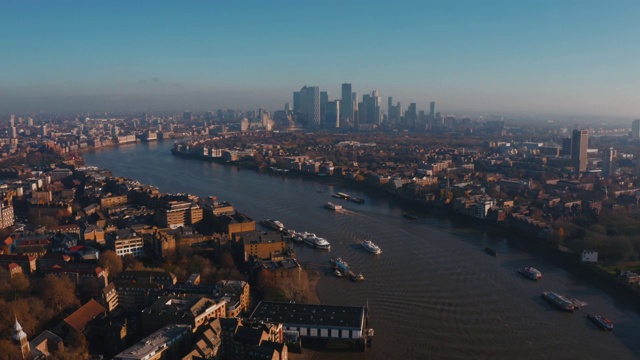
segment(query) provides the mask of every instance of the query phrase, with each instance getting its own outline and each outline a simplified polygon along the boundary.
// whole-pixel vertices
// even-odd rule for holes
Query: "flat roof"
[[[319,327],[363,330],[365,311],[365,306],[347,306],[325,305],[317,305],[296,303],[264,302],[259,303],[249,318],[271,322],[282,323],[286,326],[305,327]]]
[[[149,357],[157,352],[169,347],[173,343],[180,340],[184,335],[191,332],[191,325],[171,324],[164,327],[157,331],[115,356],[115,359],[128,360],[133,360],[144,359]]]

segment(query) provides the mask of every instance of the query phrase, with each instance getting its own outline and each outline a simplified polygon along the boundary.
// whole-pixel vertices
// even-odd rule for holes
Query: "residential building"
[[[178,324],[171,324],[163,327],[122,352],[115,356],[115,360],[148,360],[171,359],[180,359],[182,354],[186,348],[186,344],[190,343],[192,331],[190,325]]]

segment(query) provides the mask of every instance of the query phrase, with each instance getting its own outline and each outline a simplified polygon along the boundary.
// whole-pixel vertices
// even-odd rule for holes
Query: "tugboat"
[[[601,329],[605,331],[609,331],[613,330],[614,325],[613,324],[609,319],[600,315],[592,314],[588,314],[588,318]]]
[[[532,267],[523,267],[525,268],[520,268],[519,267],[518,272],[524,276],[532,280],[538,280],[542,278],[542,275],[540,271]]]
[[[563,296],[553,292],[546,291],[541,294],[542,298],[549,302],[559,309],[565,311],[569,312],[573,312],[575,308],[573,302],[569,299]]]

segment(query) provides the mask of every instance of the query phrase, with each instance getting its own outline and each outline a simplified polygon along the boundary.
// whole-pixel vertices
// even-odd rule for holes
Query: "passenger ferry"
[[[366,250],[374,254],[381,254],[382,252],[381,248],[379,247],[374,243],[370,240],[366,240],[361,243],[361,244]]]
[[[304,238],[304,241],[309,245],[317,249],[330,250],[330,244],[326,239],[313,235],[315,236],[308,236]]]
[[[333,211],[337,211],[342,210],[342,206],[337,204],[335,204],[331,202],[327,202],[324,206],[325,208]]]
[[[591,321],[595,323],[597,326],[603,330],[609,330],[609,331],[613,330],[614,325],[613,324],[609,319],[600,315],[593,314],[589,314],[588,317]]]
[[[267,219],[261,221],[261,224],[267,227],[277,231],[281,231],[285,228],[284,227],[283,223],[277,220]]]
[[[524,276],[532,280],[538,280],[542,278],[542,275],[540,271],[532,267],[523,267],[525,268],[520,268],[519,267],[518,272]]]

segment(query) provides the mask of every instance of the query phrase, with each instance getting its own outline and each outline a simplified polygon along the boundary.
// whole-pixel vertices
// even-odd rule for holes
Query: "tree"
[[[30,283],[29,279],[25,274],[21,273],[17,273],[17,274],[12,275],[10,280],[11,288],[14,293],[20,293],[25,292],[29,289]]]
[[[126,254],[122,259],[124,266],[126,269],[135,270],[140,270],[144,269],[144,265],[137,259],[131,254]]]
[[[22,354],[18,346],[13,343],[12,341],[8,340],[0,340],[0,354],[2,354],[2,359],[23,359]]]
[[[98,263],[99,265],[108,271],[110,277],[113,278],[117,277],[118,274],[122,272],[124,266],[122,258],[113,251],[111,250],[107,250],[101,254]]]
[[[39,281],[37,288],[38,289],[39,297],[46,303],[50,305],[57,315],[65,309],[79,306],[80,303],[76,295],[76,285],[67,277],[61,277],[53,274],[49,274]]]

